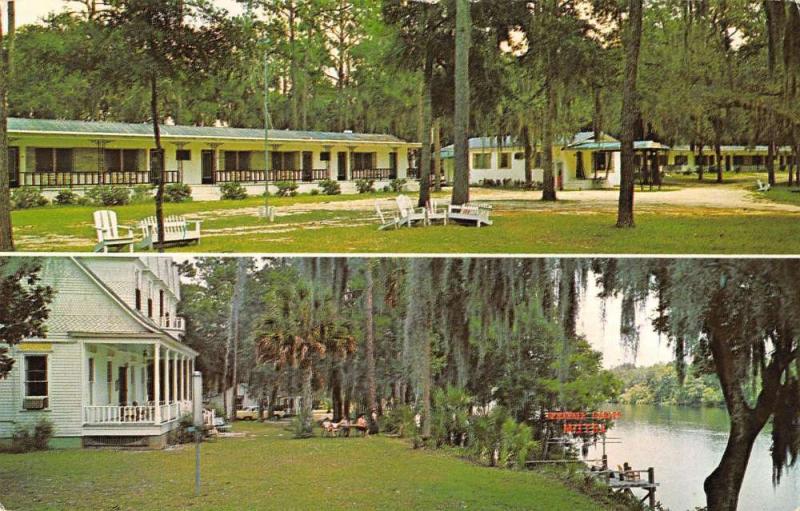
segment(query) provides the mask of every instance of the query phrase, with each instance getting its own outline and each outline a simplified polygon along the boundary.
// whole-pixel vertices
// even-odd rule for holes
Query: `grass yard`
[[[265,509],[295,510],[304,509],[396,509],[563,510],[574,511],[604,509],[601,505],[568,488],[558,481],[536,473],[494,469],[477,466],[444,452],[415,451],[403,440],[380,437],[340,439],[320,438],[296,440],[279,426],[237,423],[235,430],[248,433],[245,437],[220,439],[202,445],[202,495],[194,498],[194,448],[190,445],[163,451],[68,450],[23,454],[0,454],[0,502],[11,510],[87,509],[96,510]]]
[[[766,194],[754,194],[748,189],[750,177],[717,188],[707,183],[703,189],[691,187],[667,192],[654,202],[644,201],[655,193],[645,193],[636,208],[637,229],[620,230],[613,227],[616,219],[616,192],[572,192],[566,199],[554,204],[544,204],[537,200],[539,192],[523,192],[514,200],[502,200],[502,195],[494,195],[493,227],[479,229],[457,225],[378,231],[373,201],[395,197],[390,193],[359,195],[320,196],[303,195],[287,198],[272,198],[270,203],[278,207],[278,216],[273,224],[258,217],[257,211],[264,199],[252,198],[241,201],[191,202],[165,205],[166,213],[202,219],[203,238],[199,245],[179,246],[168,249],[175,252],[364,253],[516,253],[545,254],[559,253],[638,254],[800,254],[800,237],[796,236],[800,212],[788,206],[800,206],[800,195],[780,185]],[[91,250],[97,240],[91,223],[94,206],[50,206],[13,212],[17,250],[70,252]],[[121,224],[131,226],[154,211],[151,203],[114,207]],[[686,191],[706,199],[708,203],[681,204],[679,197],[686,197]],[[725,207],[709,207],[718,200],[727,200]],[[726,193],[726,198],[715,199],[715,193]]]

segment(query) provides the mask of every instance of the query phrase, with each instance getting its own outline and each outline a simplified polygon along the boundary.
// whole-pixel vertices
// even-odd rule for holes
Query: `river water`
[[[622,412],[622,417],[607,434],[609,440],[606,446],[610,466],[615,468],[627,461],[633,469],[655,468],[656,481],[660,485],[656,494],[658,500],[672,511],[692,510],[698,506],[705,506],[704,479],[718,464],[726,445],[728,420],[725,410],[714,408],[696,408],[672,406],[623,405],[612,408]],[[770,454],[771,439],[769,433],[761,433],[753,449],[739,501],[739,508],[743,511],[757,510],[770,511],[800,511],[800,464],[785,471],[779,486],[773,487],[771,478],[772,470]],[[601,454],[600,444],[589,451],[588,459],[599,459]],[[622,443],[612,443],[612,437],[618,441]]]

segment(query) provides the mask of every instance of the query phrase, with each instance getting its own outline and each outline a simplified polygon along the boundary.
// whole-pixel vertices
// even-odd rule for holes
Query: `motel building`
[[[16,426],[31,426],[44,417],[54,425],[53,447],[98,447],[102,446],[160,448],[165,446],[182,416],[191,413],[193,400],[191,378],[197,353],[182,342],[185,327],[183,319],[175,314],[180,296],[178,270],[170,259],[155,257],[53,257],[41,259],[41,281],[55,292],[46,324],[47,338],[31,338],[9,349],[15,362],[8,377],[0,382],[0,442],[10,438]]]
[[[375,187],[382,187],[394,179],[411,179],[416,175],[409,162],[420,145],[404,141],[392,135],[309,131],[269,130],[268,137],[271,165],[266,169],[264,129],[161,125],[163,154],[162,169],[165,183],[184,183],[192,186],[195,196],[214,197],[222,183],[237,182],[247,187],[250,194],[262,193],[266,183],[289,181],[299,183],[301,192],[311,191],[320,181],[328,179],[341,182],[342,192],[355,191],[354,181],[361,179],[375,180]],[[70,188],[81,190],[98,185],[130,185],[147,184],[154,181],[151,171],[160,154],[155,149],[152,124],[10,118],[9,123],[11,187],[33,186],[51,190]]]
[[[560,190],[575,190],[618,187],[620,182],[621,154],[621,142],[605,133],[596,141],[592,132],[579,132],[568,143],[554,145],[553,153],[556,188]],[[524,182],[524,148],[519,142],[508,137],[478,137],[469,139],[470,183],[475,185],[510,184]],[[716,158],[711,147],[707,147],[702,158],[690,146],[682,145],[672,147],[653,141],[643,140],[634,142],[635,164],[638,172],[648,168],[651,173],[656,169],[662,172],[676,172],[695,171],[702,165],[706,170],[716,165]],[[768,151],[767,146],[723,145],[721,149],[723,169],[727,171],[740,171],[744,172],[765,171]],[[448,182],[452,182],[454,173],[454,147],[450,145],[442,149],[443,169]],[[791,147],[779,147],[776,153],[775,165],[777,170],[785,170],[792,164]],[[541,150],[537,150],[532,165],[532,180],[539,183],[543,181],[542,157]]]

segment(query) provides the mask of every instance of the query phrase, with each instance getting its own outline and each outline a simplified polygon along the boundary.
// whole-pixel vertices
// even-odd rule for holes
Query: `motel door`
[[[390,179],[397,179],[397,173],[398,161],[396,152],[390,152],[389,155],[390,177]]]
[[[8,152],[9,174],[9,186],[12,188],[18,187],[20,183],[19,182],[19,147],[9,147]]]
[[[214,151],[210,150],[203,150],[201,154],[201,184],[214,184]]]
[[[337,152],[337,178],[339,181],[343,181],[347,179],[347,152]]]
[[[128,401],[128,386],[127,371],[127,367],[123,366],[118,368],[118,376],[119,398],[119,402],[120,406],[125,406]]]
[[[309,182],[313,181],[313,153],[309,151],[304,151],[302,154],[302,181]]]

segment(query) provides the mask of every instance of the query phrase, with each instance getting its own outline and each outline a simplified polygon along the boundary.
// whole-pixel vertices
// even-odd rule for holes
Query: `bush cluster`
[[[14,189],[11,195],[11,201],[13,209],[26,209],[44,206],[50,202],[44,197],[39,189],[35,187],[21,187]]]
[[[153,192],[156,186],[148,184],[140,184],[134,186],[130,199],[130,203],[145,203],[154,201]]]
[[[46,450],[54,431],[53,424],[46,419],[42,418],[32,427],[19,425],[18,424],[12,434],[10,451],[20,453],[38,450]]]
[[[336,195],[341,194],[341,189],[340,184],[336,181],[328,179],[319,182],[319,186],[325,195]]]
[[[247,198],[248,196],[246,189],[240,183],[236,182],[223,183],[220,187],[221,197],[224,200],[242,200]]]
[[[359,194],[371,193],[375,191],[374,186],[374,180],[362,179],[358,179],[355,183],[357,189]]]
[[[391,191],[395,193],[401,193],[405,191],[405,187],[407,183],[406,179],[401,178],[399,179],[394,179],[390,182],[389,186]]]
[[[128,187],[120,186],[102,185],[90,189],[86,194],[87,199],[94,205],[111,206],[119,206],[129,204],[131,191]]]
[[[188,184],[178,183],[173,183],[166,186],[164,192],[164,202],[177,203],[192,201],[192,189]]]
[[[290,181],[281,181],[274,184],[277,188],[277,195],[280,197],[285,197],[296,196],[299,185],[297,183]]]

